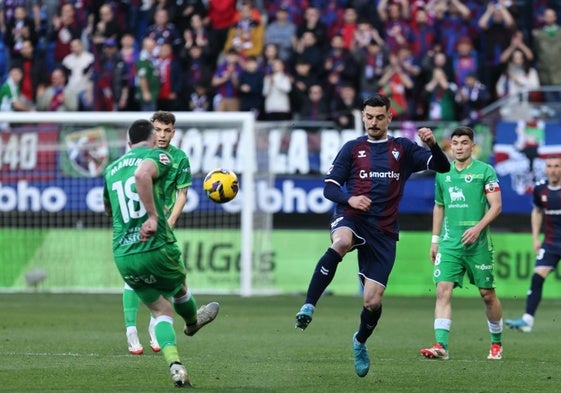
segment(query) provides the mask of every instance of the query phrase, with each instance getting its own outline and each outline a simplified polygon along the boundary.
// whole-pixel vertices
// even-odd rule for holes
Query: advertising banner
[[[119,291],[122,287],[122,281],[113,262],[110,230],[20,230],[20,236],[12,236],[10,243],[0,240],[3,251],[0,255],[0,289],[17,290],[30,289],[29,275],[37,271],[44,272],[44,279],[36,287],[49,291]],[[252,285],[256,293],[304,294],[317,261],[329,244],[328,229],[308,231],[288,230],[275,230],[268,234],[255,234],[254,243]],[[194,292],[219,293],[238,293],[240,286],[240,233],[235,230],[183,230],[177,229],[176,233],[187,270],[188,281]],[[433,266],[429,260],[430,232],[402,232],[398,246],[396,262],[387,289],[387,295],[408,296],[435,296],[435,287],[432,280]],[[495,245],[495,272],[498,293],[500,297],[525,298],[533,272],[534,260],[530,234],[513,234],[495,233],[493,237]],[[336,276],[328,290],[335,295],[355,295],[361,293],[357,273],[356,252],[351,252],[340,264]],[[544,298],[561,297],[561,270],[557,269],[548,279],[548,285],[544,286]],[[454,296],[480,297],[477,288],[470,284],[466,276],[463,288],[456,289]]]

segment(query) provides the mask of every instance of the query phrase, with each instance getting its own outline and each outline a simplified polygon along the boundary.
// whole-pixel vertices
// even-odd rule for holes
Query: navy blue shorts
[[[353,232],[354,236],[353,246],[350,251],[356,249],[358,256],[359,277],[362,283],[366,280],[373,281],[385,287],[394,264],[396,255],[396,235],[387,233],[378,230],[363,219],[353,217],[337,216],[332,219],[331,224],[331,233],[340,228],[347,228]]]
[[[561,258],[561,249],[558,247],[546,244],[542,244],[542,246],[538,253],[536,260],[535,267],[550,267],[555,270]]]

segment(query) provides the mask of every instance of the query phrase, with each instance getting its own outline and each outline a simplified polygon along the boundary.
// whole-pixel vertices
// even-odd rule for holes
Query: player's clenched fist
[[[429,146],[434,146],[436,143],[436,138],[435,138],[431,129],[427,127],[423,127],[418,130],[418,135],[423,142]]]

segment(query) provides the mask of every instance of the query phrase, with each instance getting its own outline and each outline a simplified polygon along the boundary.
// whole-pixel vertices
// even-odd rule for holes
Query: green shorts
[[[467,253],[457,250],[440,249],[436,255],[433,277],[435,284],[441,281],[454,282],[454,287],[462,287],[464,275],[467,273],[470,283],[481,289],[488,289],[495,288],[495,283],[493,271],[494,269],[494,252],[485,247],[472,251],[474,252]]]
[[[169,298],[176,294],[185,283],[186,277],[186,271],[181,257],[181,253],[176,243],[169,243],[156,250],[119,257],[115,257],[115,261],[118,269],[123,279],[137,294],[144,304],[149,304],[157,300],[160,295]]]

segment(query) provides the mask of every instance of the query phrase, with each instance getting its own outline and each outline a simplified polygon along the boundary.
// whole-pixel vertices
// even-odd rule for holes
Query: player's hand
[[[430,259],[432,263],[433,264],[434,264],[436,259],[436,255],[438,251],[438,243],[431,243],[430,254]]]
[[[152,215],[148,217],[148,218],[142,225],[140,231],[140,240],[142,241],[146,241],[152,236],[156,233],[158,222],[158,218],[156,215]]]
[[[436,139],[431,129],[427,127],[423,127],[418,130],[418,135],[422,142],[426,144],[430,147],[430,146],[434,146],[436,143]]]
[[[470,245],[474,243],[475,243],[479,236],[480,232],[476,227],[471,227],[464,232],[461,239],[463,245],[466,246]]]
[[[371,203],[371,199],[369,197],[362,195],[358,195],[360,196],[353,196],[348,200],[348,204],[352,207],[358,210],[364,211],[368,211],[370,207]]]

